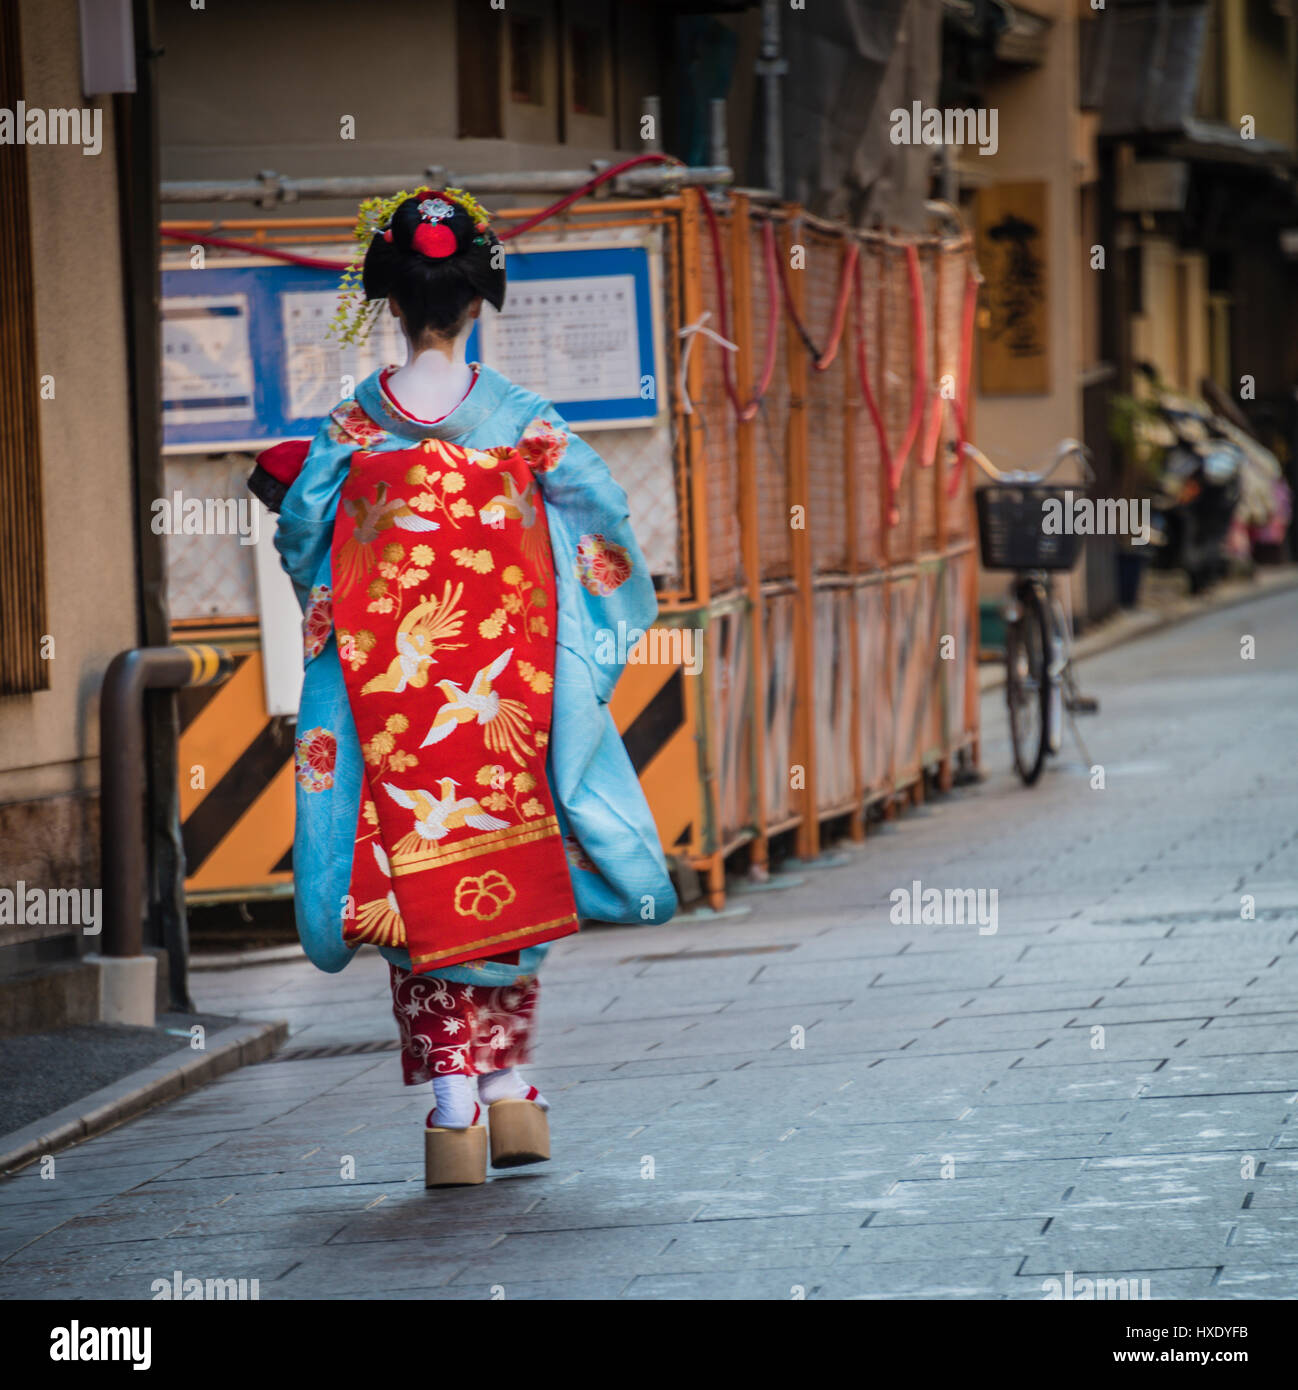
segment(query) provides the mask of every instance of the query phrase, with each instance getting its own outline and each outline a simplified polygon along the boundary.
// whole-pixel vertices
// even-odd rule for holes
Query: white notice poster
[[[254,420],[255,414],[253,369],[249,338],[249,306],[246,294],[169,297],[162,300],[162,364],[164,421],[169,424],[208,424]]]
[[[611,401],[639,396],[640,384],[637,312],[634,276],[621,274],[570,279],[519,280],[510,284],[502,314],[485,306],[482,317],[483,359],[515,383],[557,402]]]
[[[341,346],[329,331],[339,302],[336,290],[289,292],[281,296],[282,323],[285,371],[285,419],[323,418],[343,396],[351,394],[344,379],[349,377],[351,388],[380,367],[403,363],[407,354],[398,323],[384,304],[366,340],[358,346]]]

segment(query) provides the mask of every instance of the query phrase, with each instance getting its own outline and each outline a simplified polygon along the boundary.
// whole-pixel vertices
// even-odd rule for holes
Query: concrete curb
[[[164,1101],[178,1097],[244,1065],[264,1060],[280,1047],[288,1036],[288,1024],[282,1020],[245,1024],[221,1030],[210,1038],[205,1050],[178,1064],[172,1057],[162,1059],[88,1095],[45,1118],[0,1137],[0,1173],[7,1174],[44,1155],[108,1129]]]
[[[1127,612],[1107,621],[1098,629],[1076,640],[1073,645],[1073,660],[1081,661],[1146,636],[1165,631],[1186,621],[1298,588],[1298,569],[1287,565],[1272,577],[1228,583],[1205,597],[1183,598],[1165,610]],[[1005,684],[1004,662],[999,660],[981,665],[978,673],[980,694],[1000,688]]]

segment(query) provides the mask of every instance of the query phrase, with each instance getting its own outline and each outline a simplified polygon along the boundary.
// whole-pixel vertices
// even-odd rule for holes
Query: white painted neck
[[[467,394],[473,379],[472,370],[466,360],[466,345],[474,322],[470,319],[455,340],[417,351],[406,333],[407,361],[387,378],[387,387],[403,410],[421,420],[435,421],[450,413]]]

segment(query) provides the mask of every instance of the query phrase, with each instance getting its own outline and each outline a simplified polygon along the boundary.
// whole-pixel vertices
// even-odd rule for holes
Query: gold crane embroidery
[[[419,848],[422,842],[442,839],[453,830],[468,827],[483,831],[505,828],[510,822],[486,813],[475,796],[457,797],[458,783],[452,777],[438,778],[439,796],[425,789],[405,790],[387,782],[383,782],[384,789],[397,804],[414,813],[414,830],[396,843],[395,850],[397,854],[409,853]]]
[[[381,479],[375,487],[373,500],[367,497],[345,498],[342,502],[342,509],[355,523],[353,532],[338,549],[338,572],[335,576],[336,585],[345,592],[359,579],[367,575],[375,562],[372,552],[372,546],[393,528],[411,532],[430,532],[439,529],[439,524],[417,515],[405,499],[389,495],[389,483]]]
[[[385,673],[374,677],[362,687],[362,694],[381,692],[401,693],[410,688],[421,689],[427,685],[430,665],[435,664],[435,652],[460,648],[468,644],[445,640],[460,634],[466,610],[456,607],[462,597],[463,584],[456,584],[453,593],[449,579],[440,598],[427,599],[413,607],[401,621],[395,638],[396,654]]]
[[[436,715],[420,747],[440,742],[449,736],[458,725],[475,721],[483,727],[486,745],[495,753],[510,756],[517,765],[524,766],[526,758],[536,756],[532,743],[531,716],[522,701],[501,697],[491,684],[504,670],[513,654],[513,647],[507,649],[491,663],[478,671],[467,693],[450,680],[437,681],[437,688],[443,692],[446,702]]]

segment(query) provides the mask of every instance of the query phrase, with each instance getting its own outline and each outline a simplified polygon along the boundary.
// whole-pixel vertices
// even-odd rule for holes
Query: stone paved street
[[[1001,694],[984,700],[986,782],[946,798],[853,849],[847,866],[805,872],[800,885],[741,898],[752,914],[701,925],[592,930],[555,948],[545,974],[535,1080],[553,1102],[554,1162],[463,1191],[424,1191],[420,1128],[428,1097],[403,1091],[392,1052],[258,1064],[59,1156],[53,1181],[33,1166],[0,1186],[0,1297],[148,1297],[157,1277],[259,1278],[261,1298],[469,1298],[663,1298],[915,1297],[1039,1299],[1050,1276],[1148,1278],[1153,1298],[1221,1299],[1298,1297],[1298,597],[1285,593],[1193,621],[1085,663],[1082,683],[1103,705],[1082,730],[1107,785],[1096,791],[1072,744],[1030,792],[1010,775]],[[385,967],[373,954],[333,978],[296,963],[194,975],[196,1004],[218,1014],[289,1019],[291,1048],[384,1041],[393,1035]],[[890,924],[889,894],[918,880],[926,887],[997,890],[997,928]],[[1240,635],[1256,637],[1256,660],[1241,660]],[[1255,899],[1255,919],[1241,920],[1243,894]]]

